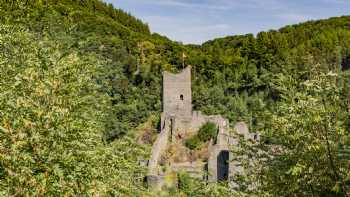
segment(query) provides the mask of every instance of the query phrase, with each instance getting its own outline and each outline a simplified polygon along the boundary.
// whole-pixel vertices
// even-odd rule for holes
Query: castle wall
[[[232,140],[228,131],[229,124],[228,120],[220,116],[208,116],[208,121],[211,122],[215,123],[218,127],[218,132],[216,144],[209,149],[208,170],[208,183],[214,183],[218,181],[218,177],[223,176],[217,173],[221,171],[222,171],[223,165],[220,165],[219,161],[221,156],[224,152],[228,152],[229,161],[230,160],[232,160],[232,153],[229,152],[231,143],[232,143]],[[227,166],[228,170],[227,171],[227,177],[229,177],[229,171],[231,170],[231,166]]]
[[[163,113],[161,118],[164,122],[161,123],[161,131],[157,137],[157,138],[152,148],[151,157],[148,164],[148,169],[147,182],[150,187],[155,188],[160,188],[162,185],[162,181],[163,181],[161,176],[159,176],[158,163],[162,154],[166,149],[168,144],[168,140],[171,132],[171,120],[164,117]]]
[[[205,175],[206,162],[196,161],[194,162],[190,162],[174,163],[170,165],[171,170],[175,172],[179,172],[184,171],[188,173],[191,177],[199,178],[200,179],[204,179]]]

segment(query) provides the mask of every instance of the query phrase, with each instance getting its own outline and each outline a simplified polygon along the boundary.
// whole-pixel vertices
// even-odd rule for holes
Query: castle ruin
[[[214,183],[220,181],[229,181],[231,175],[236,169],[235,164],[231,162],[232,156],[229,150],[231,146],[238,143],[237,139],[230,137],[229,126],[229,121],[225,118],[219,115],[206,116],[199,111],[192,111],[192,104],[191,79],[191,66],[189,66],[177,74],[175,74],[164,71],[163,76],[163,111],[161,115],[160,130],[152,149],[151,157],[148,163],[148,169],[147,182],[150,187],[160,189],[165,183],[166,176],[172,173],[177,173],[183,170],[194,177],[200,178],[209,183]],[[214,123],[217,127],[217,136],[216,141],[211,140],[203,152],[203,158],[191,158],[192,152],[182,147],[183,141],[187,137],[196,134],[201,126],[208,122]],[[164,156],[170,152],[180,152],[185,152],[180,154],[180,159],[168,161],[164,161]],[[237,127],[243,135],[249,135],[249,131],[244,123],[239,123]],[[170,149],[175,145],[174,151]]]

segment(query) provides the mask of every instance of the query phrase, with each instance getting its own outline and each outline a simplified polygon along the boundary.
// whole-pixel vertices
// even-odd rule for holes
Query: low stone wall
[[[206,163],[204,162],[194,161],[196,162],[190,162],[174,163],[170,166],[172,171],[175,172],[179,172],[183,171],[188,173],[191,177],[203,179],[205,170]]]
[[[162,127],[161,131],[157,137],[157,138],[152,148],[151,157],[148,164],[148,170],[147,181],[149,186],[155,188],[161,187],[161,182],[158,170],[158,162],[162,154],[166,149],[168,144],[168,140],[170,135],[171,130],[171,126],[170,119],[164,119],[162,116],[163,123],[161,123],[161,127]]]
[[[215,123],[218,127],[218,132],[216,144],[214,144],[210,147],[209,151],[208,168],[208,183],[216,183],[218,180],[218,168],[220,168],[220,166],[218,166],[218,160],[219,156],[223,151],[228,152],[229,157],[229,161],[233,160],[232,159],[232,154],[229,150],[231,145],[234,143],[234,139],[231,136],[228,130],[229,128],[229,121],[221,116],[207,116],[207,121]],[[229,165],[228,167],[228,176],[231,167]]]

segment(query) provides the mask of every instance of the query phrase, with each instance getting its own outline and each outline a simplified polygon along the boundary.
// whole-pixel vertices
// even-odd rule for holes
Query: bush
[[[199,138],[198,135],[196,135],[190,138],[185,141],[185,146],[190,149],[193,150],[198,148],[202,143]]]
[[[106,146],[101,139],[101,134],[104,130],[108,112],[111,107],[108,96],[100,91],[101,87],[95,83],[94,77],[98,75],[101,68],[107,63],[92,53],[82,53],[56,40],[70,40],[69,36],[63,35],[59,38],[43,37],[26,30],[19,25],[11,26],[0,25],[0,95],[0,196],[58,196],[62,195],[69,196],[79,195],[84,196],[121,196],[126,196],[132,189],[134,194],[143,191],[140,179],[134,179],[135,176],[143,177],[144,168],[139,165],[138,157],[146,157],[146,151],[131,138],[126,136]],[[117,123],[110,127],[121,133],[126,125]]]
[[[199,129],[198,134],[193,136],[185,141],[185,146],[192,150],[199,148],[202,144],[210,140],[210,139],[214,139],[214,141],[216,141],[217,133],[217,126],[213,123],[207,122],[209,123],[206,123]]]
[[[199,130],[198,133],[198,137],[200,141],[205,142],[210,141],[208,140],[212,139],[216,140],[217,134],[217,128],[216,124],[210,122],[206,122]]]
[[[233,191],[226,186],[228,185],[222,184],[212,184],[208,185],[204,182],[199,179],[191,177],[188,173],[184,172],[180,172],[177,177],[178,181],[178,190],[176,191],[179,195],[177,196],[223,196],[221,197],[230,196],[240,196],[238,195],[233,195],[235,194],[231,192]],[[173,195],[168,195],[171,196]]]
[[[104,132],[104,141],[109,143],[115,140],[116,139],[118,139],[123,136],[127,133],[129,128],[128,127],[127,123],[117,122],[108,121],[106,125],[106,128]]]

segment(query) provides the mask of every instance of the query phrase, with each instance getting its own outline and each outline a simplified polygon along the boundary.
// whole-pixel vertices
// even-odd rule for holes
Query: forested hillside
[[[12,1],[0,0],[0,192],[0,196],[30,196],[34,195],[63,196],[87,195],[98,196],[154,196],[143,184],[145,169],[138,162],[149,157],[149,145],[141,145],[135,140],[136,130],[145,122],[155,130],[161,109],[161,74],[164,70],[176,72],[182,68],[182,53],[186,54],[186,63],[193,66],[193,92],[194,108],[209,114],[221,114],[229,119],[232,124],[239,120],[247,121],[253,131],[257,130],[264,136],[260,149],[266,146],[264,142],[282,147],[283,151],[277,153],[263,161],[264,168],[256,172],[253,181],[262,183],[253,191],[242,188],[241,195],[292,196],[350,196],[350,15],[289,26],[273,31],[215,39],[200,45],[183,45],[155,33],[151,34],[148,25],[128,14],[98,0],[58,0]],[[225,183],[209,186],[186,177],[180,177],[178,195],[201,196],[220,196],[233,195]],[[164,191],[164,195],[171,195],[175,191]]]

